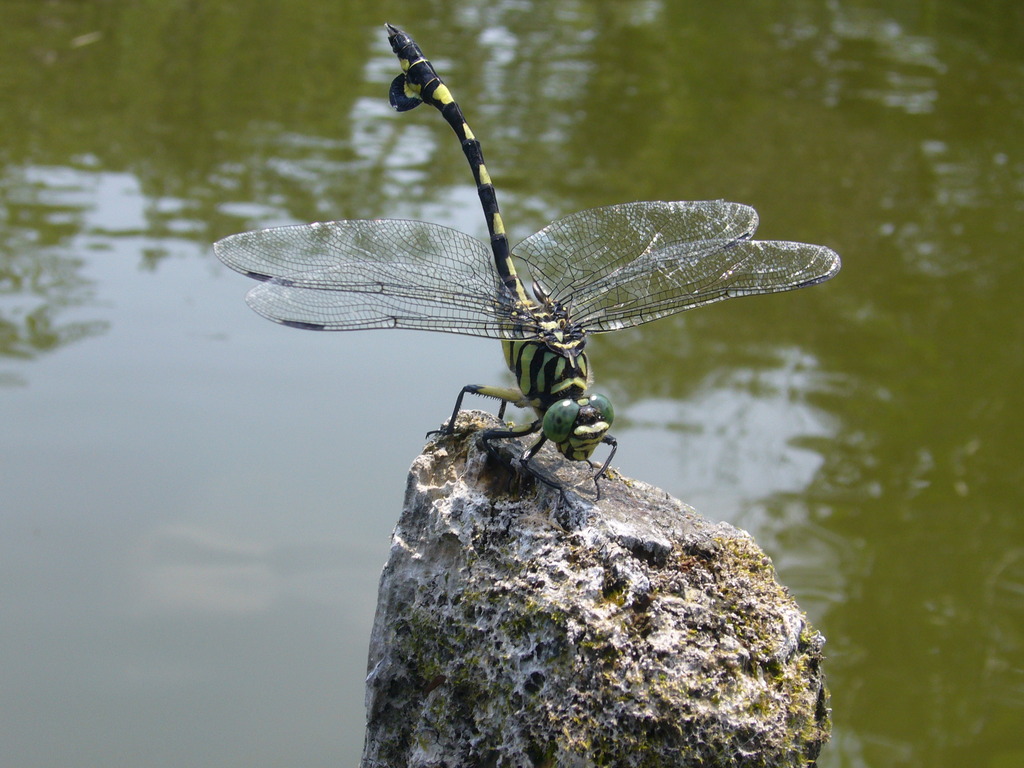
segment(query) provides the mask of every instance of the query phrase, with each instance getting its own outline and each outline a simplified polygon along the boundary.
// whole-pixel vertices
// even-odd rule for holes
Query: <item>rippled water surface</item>
[[[385,97],[397,67],[382,30],[386,20],[409,29],[445,75],[481,140],[514,241],[574,209],[633,200],[732,199],[758,208],[761,237],[827,244],[843,255],[844,269],[833,282],[797,293],[732,301],[591,341],[599,386],[617,400],[618,467],[754,534],[827,642],[835,737],[820,761],[826,767],[1024,765],[1024,504],[1022,257],[1024,210],[1024,14],[1018,2],[491,2],[4,2],[0,52],[0,342],[0,728],[6,766],[355,766],[362,744],[364,658],[379,576],[402,498],[407,468],[464,383],[505,382],[496,342],[418,333],[318,334],[277,327],[246,310],[247,281],[217,264],[210,243],[239,230],[333,218],[415,217],[485,236],[472,182],[457,142],[434,111],[393,114]]]

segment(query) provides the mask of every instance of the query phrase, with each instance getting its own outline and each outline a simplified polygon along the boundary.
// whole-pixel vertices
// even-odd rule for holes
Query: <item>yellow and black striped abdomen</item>
[[[393,80],[390,91],[390,102],[397,111],[407,111],[423,103],[431,104],[438,110],[459,138],[464,154],[471,168],[487,223],[496,269],[511,295],[522,304],[529,304],[529,297],[516,271],[510,255],[510,247],[491,178],[486,168],[480,144],[468,125],[460,107],[432,65],[410,36],[392,25],[387,25],[390,43],[400,61],[403,72]]]

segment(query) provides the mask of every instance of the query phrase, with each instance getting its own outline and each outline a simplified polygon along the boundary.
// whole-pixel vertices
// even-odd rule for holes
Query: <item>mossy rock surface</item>
[[[433,441],[412,466],[405,505],[382,578],[370,653],[367,689],[368,725],[363,768],[590,766],[811,766],[829,735],[830,721],[821,666],[823,641],[776,578],[770,561],[748,534],[726,524],[707,522],[691,508],[655,488],[611,474],[597,499],[586,467],[549,457],[562,482],[581,491],[563,495],[504,466],[477,447],[477,429],[494,423],[476,412],[461,415],[454,435]]]

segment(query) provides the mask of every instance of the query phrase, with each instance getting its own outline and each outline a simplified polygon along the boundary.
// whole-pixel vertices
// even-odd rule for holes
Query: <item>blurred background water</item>
[[[385,97],[397,69],[381,24],[404,25],[441,69],[482,141],[513,241],[576,209],[625,201],[728,198],[758,208],[761,237],[829,244],[845,259],[835,281],[799,293],[737,300],[590,342],[599,387],[617,402],[618,468],[753,533],[827,642],[835,733],[822,766],[1016,766],[1024,764],[1024,577],[1022,228],[1024,208],[1024,7],[1017,0],[685,2],[610,0],[452,2],[3,0],[0,33],[0,740],[3,766],[355,766],[361,749],[366,648],[379,575],[402,500],[407,468],[465,383],[506,381],[497,343],[418,333],[314,334],[276,326],[249,312],[241,300],[249,282],[217,264],[210,243],[239,230],[333,218],[412,217],[486,235],[468,169],[451,132],[432,109],[396,116]]]

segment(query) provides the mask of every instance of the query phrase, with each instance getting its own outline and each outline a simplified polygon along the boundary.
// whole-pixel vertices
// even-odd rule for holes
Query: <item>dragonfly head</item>
[[[578,461],[588,460],[599,443],[604,439],[614,419],[614,409],[608,398],[599,394],[593,394],[576,399],[568,398],[555,402],[545,413],[543,419],[543,434],[550,440],[555,443],[559,451],[568,459]]]

